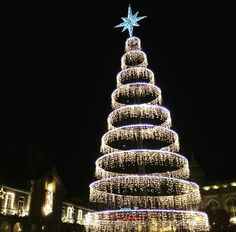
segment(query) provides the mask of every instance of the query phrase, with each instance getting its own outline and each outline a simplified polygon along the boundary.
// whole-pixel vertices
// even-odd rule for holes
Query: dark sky
[[[116,75],[120,70],[120,59],[124,52],[125,41],[128,36],[127,30],[121,34],[121,28],[114,28],[127,14],[128,1],[82,1],[75,5],[66,3],[51,5],[14,5],[3,8],[5,13],[2,21],[1,36],[1,140],[1,176],[8,176],[11,172],[11,178],[24,177],[28,151],[39,142],[43,148],[47,162],[52,161],[56,166],[68,192],[76,196],[86,196],[90,184],[94,179],[95,160],[99,157],[101,136],[107,131],[106,119],[111,110],[111,93],[116,87]],[[235,24],[233,18],[232,6],[221,3],[208,4],[199,2],[193,3],[175,3],[168,1],[164,4],[157,1],[142,1],[130,1],[134,13],[139,10],[139,16],[148,15],[146,19],[139,22],[141,26],[135,28],[134,34],[141,39],[143,50],[146,54],[149,62],[149,67],[155,74],[156,84],[162,89],[163,105],[170,110],[173,123],[172,128],[179,134],[181,149],[180,153],[188,158],[194,153],[198,162],[209,178],[215,180],[236,178],[235,157],[235,84]]]

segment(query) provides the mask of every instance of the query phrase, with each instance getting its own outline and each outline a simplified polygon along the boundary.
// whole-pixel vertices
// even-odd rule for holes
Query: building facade
[[[75,232],[84,231],[83,222],[85,213],[93,211],[92,209],[80,205],[73,200],[66,199],[64,187],[55,169],[52,169],[39,178],[31,181],[28,188],[22,189],[6,183],[0,183],[0,232],[37,232],[41,231],[60,232]]]
[[[201,187],[201,191],[202,197],[201,206],[200,206],[202,209],[216,211],[219,209],[223,209],[227,212],[229,216],[229,220],[230,224],[235,225],[236,225],[236,180],[232,181],[215,183],[210,184],[212,185],[205,185]]]
[[[199,184],[201,193],[201,198],[202,198],[200,206],[201,209],[208,212],[208,214],[214,215],[216,213],[220,212],[222,213],[218,217],[223,217],[223,215],[228,213],[227,219],[225,215],[223,220],[227,220],[229,221],[224,223],[227,224],[228,222],[229,227],[236,226],[236,178],[232,180],[218,181],[212,181],[207,179],[203,171],[195,159],[194,155],[192,155],[189,164],[190,168],[191,180]],[[219,220],[216,216],[212,220],[213,227]],[[222,212],[225,212],[224,214]],[[236,227],[235,230],[236,232]]]

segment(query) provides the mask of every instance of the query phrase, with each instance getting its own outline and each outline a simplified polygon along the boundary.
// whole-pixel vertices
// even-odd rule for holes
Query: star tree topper
[[[131,7],[129,4],[128,11],[128,15],[125,19],[125,17],[122,17],[123,23],[118,24],[120,25],[115,26],[115,28],[122,27],[123,27],[123,28],[122,32],[126,30],[130,31],[129,32],[129,36],[132,37],[133,35],[133,27],[135,26],[139,26],[139,24],[137,22],[141,20],[146,17],[148,16],[144,16],[138,17],[137,16],[139,12],[136,12],[133,16]]]

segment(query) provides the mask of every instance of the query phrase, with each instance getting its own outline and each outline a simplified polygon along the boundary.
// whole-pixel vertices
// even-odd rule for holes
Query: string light
[[[129,82],[137,82],[144,81],[150,84],[155,84],[154,75],[154,74],[150,69],[142,67],[132,67],[124,70],[123,70],[117,74],[117,88],[124,84],[126,84]]]
[[[127,39],[125,43],[125,51],[128,52],[134,50],[141,50],[141,42],[139,38],[138,37],[134,37],[134,35],[131,39]]]
[[[115,109],[119,108],[128,104],[129,104],[129,102],[128,98],[133,99],[131,98],[136,98],[140,101],[146,101],[141,103],[146,103],[156,105],[154,104],[160,105],[162,101],[161,94],[161,90],[156,86],[152,84],[136,82],[137,83],[132,83],[120,86],[120,87],[115,90],[112,94],[112,108]],[[120,99],[124,99],[125,98],[127,99],[125,103],[119,102]]]
[[[189,167],[188,160],[178,153],[180,148],[178,134],[171,128],[171,118],[170,113],[166,108],[161,106],[162,102],[161,89],[155,85],[153,72],[147,68],[148,63],[146,55],[141,49],[140,38],[132,37],[126,40],[125,47],[126,52],[121,59],[121,71],[116,75],[117,87],[111,95],[111,105],[113,110],[109,115],[107,119],[108,131],[102,136],[100,149],[101,155],[96,161],[95,176],[99,179],[90,184],[90,201],[101,204],[111,210],[99,211],[85,215],[85,224],[87,232],[108,232],[133,231],[137,232],[148,231],[162,231],[175,232],[176,230],[209,231],[208,219],[206,213],[196,211],[201,198],[198,185],[187,180],[189,176]]]
[[[208,231],[210,226],[206,223],[208,219],[206,214],[202,212],[193,211],[173,210],[164,210],[150,209],[152,210],[145,209],[133,210],[129,209],[127,210],[114,210],[102,212],[89,213],[85,215],[85,225],[88,232],[94,231],[99,232],[107,231],[111,232],[130,231],[157,231],[164,228],[170,228],[169,231],[175,231],[178,229],[183,230],[185,229],[191,231]]]
[[[166,151],[175,152],[179,150],[179,141],[177,133],[170,129],[160,126],[156,126],[145,124],[139,124],[135,125],[128,125],[113,129],[104,134],[102,138],[101,145],[101,152],[105,154],[108,153],[118,151],[118,149],[110,145],[113,141],[130,140],[136,142],[142,141],[150,139],[158,141],[162,141],[167,143],[168,145],[161,147],[160,150]]]
[[[165,108],[157,105],[139,104],[140,105],[134,104],[136,105],[131,105],[125,106],[111,112],[109,116],[108,117],[108,130],[113,129],[118,126],[114,125],[125,120],[126,119],[130,119],[132,118],[137,120],[138,119],[140,120],[149,119],[153,122],[149,124],[155,125],[155,120],[156,120],[160,121],[159,126],[170,128],[171,126],[171,121],[170,112]]]
[[[130,175],[130,173],[124,173],[128,165],[137,166],[153,166],[157,168],[154,170],[162,170],[162,167],[168,167],[173,171],[161,171],[157,172],[149,173],[149,175],[162,176],[180,178],[185,179],[189,178],[189,167],[188,160],[184,157],[176,153],[166,151],[154,150],[140,149],[138,150],[119,151],[107,154],[97,159],[96,164],[96,169],[95,174],[98,179],[111,177],[116,176]],[[113,172],[108,170],[114,170],[114,169],[125,170],[122,172]]]
[[[121,59],[121,69],[124,69],[129,68],[133,66],[138,67],[142,67],[146,68],[148,64],[146,55],[143,51],[137,50],[131,50],[124,54]]]
[[[191,209],[193,204],[194,206],[200,202],[200,195],[198,186],[194,183],[179,179],[173,178],[161,177],[146,175],[131,175],[127,176],[118,176],[100,180],[93,182],[90,186],[90,201],[95,202],[106,204],[110,207],[115,208],[129,207],[148,208],[179,209]],[[167,196],[163,196],[164,193]]]

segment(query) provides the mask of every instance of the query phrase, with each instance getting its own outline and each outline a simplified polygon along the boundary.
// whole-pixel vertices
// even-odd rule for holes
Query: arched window
[[[21,224],[18,222],[14,225],[13,230],[13,232],[23,232],[23,228]]]
[[[2,223],[0,227],[0,231],[3,232],[11,232],[11,224],[9,222],[6,221],[2,222]]]
[[[72,223],[74,222],[74,207],[72,206],[68,206],[67,209],[67,222]]]
[[[78,211],[77,223],[78,222],[80,224],[84,223],[83,222],[83,212],[80,208]]]
[[[226,202],[227,207],[228,211],[231,215],[232,216],[236,216],[236,198],[229,198]]]
[[[219,202],[213,199],[209,201],[208,200],[207,207],[209,209],[214,210],[220,208]]]

